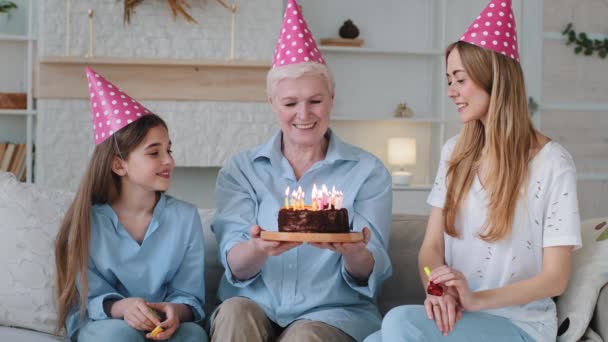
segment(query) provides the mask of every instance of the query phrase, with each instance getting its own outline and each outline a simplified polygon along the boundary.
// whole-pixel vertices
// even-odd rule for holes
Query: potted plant
[[[3,28],[8,20],[9,15],[11,11],[17,9],[17,5],[14,2],[10,1],[0,1],[0,28]]]

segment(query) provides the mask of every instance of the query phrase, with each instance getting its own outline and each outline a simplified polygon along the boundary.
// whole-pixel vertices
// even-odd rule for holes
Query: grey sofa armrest
[[[397,306],[407,304],[422,304],[426,296],[418,272],[418,253],[425,234],[428,216],[424,216],[403,214],[393,214],[392,219],[392,225],[389,240],[389,246],[388,251],[393,267],[393,275],[382,286],[378,300],[379,307],[382,314]]]
[[[590,327],[601,336],[604,341],[608,341],[608,285],[605,285],[601,290],[597,301],[593,319],[591,323]]]

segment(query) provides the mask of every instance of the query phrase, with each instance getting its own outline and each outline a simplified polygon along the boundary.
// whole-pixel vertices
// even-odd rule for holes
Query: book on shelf
[[[18,170],[25,161],[26,144],[17,144],[15,151],[14,156],[9,167],[9,171],[8,172],[12,173],[16,176],[18,176]]]
[[[5,148],[4,154],[0,163],[0,171],[8,172],[11,162],[13,158],[16,145],[17,144],[11,143],[7,143],[6,150]]]
[[[25,180],[25,176],[27,169],[26,164],[27,148],[27,144],[7,143],[0,143],[0,171],[13,173],[17,179],[21,180]]]
[[[7,145],[7,143],[0,143],[0,165],[2,160],[3,160],[3,156],[5,152]]]

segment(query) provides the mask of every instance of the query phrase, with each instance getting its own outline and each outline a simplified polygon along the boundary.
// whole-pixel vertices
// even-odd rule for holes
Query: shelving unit
[[[24,89],[9,89],[12,91],[18,90],[27,94],[27,105],[26,109],[0,109],[0,125],[3,121],[6,128],[10,126],[11,130],[16,125],[18,130],[22,125],[15,122],[14,118],[18,117],[20,121],[25,120],[25,129],[23,134],[26,145],[26,181],[30,184],[33,180],[33,155],[34,133],[34,123],[36,112],[33,100],[32,86],[33,82],[33,70],[34,50],[36,41],[36,37],[34,33],[34,8],[36,4],[36,0],[23,0],[21,1],[16,1],[20,11],[25,9],[26,13],[22,17],[25,21],[25,27],[20,34],[8,33],[0,32],[0,44],[13,43],[25,44],[25,65],[23,79],[25,82]],[[3,63],[17,63],[13,61],[4,59]],[[0,136],[0,141],[4,141],[6,137]],[[14,20],[19,20],[20,16],[16,15]]]
[[[352,19],[362,33],[358,38],[365,40],[363,47],[318,46],[336,79],[336,95],[331,119],[333,128],[342,138],[375,154],[391,169],[387,161],[386,142],[390,136],[405,136],[417,138],[417,165],[408,169],[414,174],[412,186],[393,190],[398,191],[429,190],[432,183],[445,133],[445,114],[443,65],[445,40],[446,0],[421,1],[413,0],[392,0],[380,3],[374,2],[354,2],[346,0],[307,0],[301,1],[304,15],[317,40],[337,37],[339,28],[345,19]],[[394,117],[393,112],[399,103],[405,103],[413,113],[413,117],[403,118]]]
[[[487,0],[463,0],[459,1],[435,0],[426,1],[410,0],[396,0],[357,2],[346,0],[301,0],[304,16],[318,41],[324,38],[337,38],[340,25],[350,18],[359,29],[364,46],[358,47],[318,46],[336,79],[336,92],[331,126],[343,139],[376,154],[390,170],[386,151],[388,137],[414,137],[417,142],[417,164],[405,170],[412,171],[413,179],[411,186],[393,188],[393,211],[421,214],[429,213],[426,198],[434,180],[443,143],[459,131],[461,125],[456,111],[446,93],[444,50],[450,42],[456,41],[487,4]],[[537,98],[542,75],[538,74],[538,43],[534,39],[543,7],[536,2],[514,0],[513,5],[518,26],[518,35],[526,78],[528,93]],[[394,118],[393,112],[397,105],[404,101],[413,112],[412,118]],[[522,28],[532,32],[528,35]]]

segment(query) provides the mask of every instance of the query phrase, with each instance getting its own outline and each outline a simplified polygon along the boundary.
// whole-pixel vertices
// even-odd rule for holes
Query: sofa
[[[61,219],[72,198],[73,193],[45,188],[37,185],[20,183],[10,174],[0,172],[0,261],[0,331],[0,341],[20,341],[29,342],[62,341],[63,339],[52,334],[56,320],[53,298],[54,274],[53,242]],[[427,216],[395,214],[392,221],[389,252],[394,268],[392,277],[383,284],[378,300],[378,304],[383,314],[396,305],[422,303],[425,295],[417,273],[417,254],[425,231]],[[200,209],[205,238],[206,296],[205,312],[210,313],[219,302],[216,295],[218,284],[224,270],[218,262],[216,241],[208,226],[214,212],[210,209]],[[608,342],[608,288],[604,288],[600,295],[594,321],[595,328]]]

